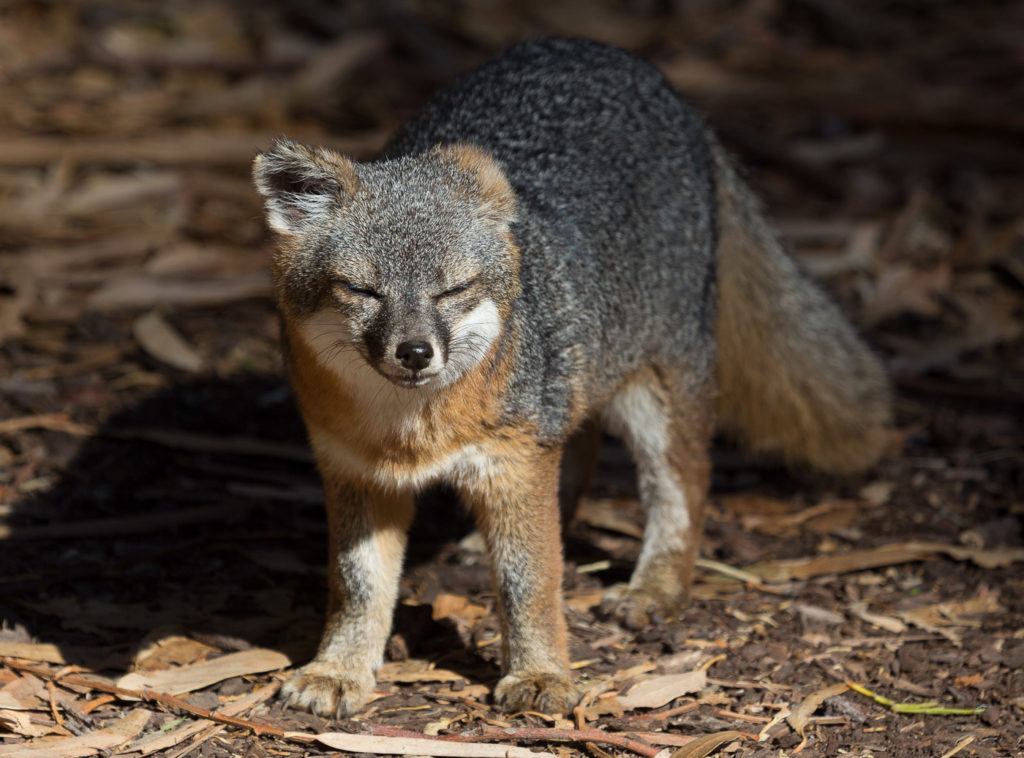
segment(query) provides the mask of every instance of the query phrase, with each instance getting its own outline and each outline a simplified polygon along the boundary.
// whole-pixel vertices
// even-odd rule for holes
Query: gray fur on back
[[[511,229],[522,252],[522,293],[513,312],[522,336],[508,407],[511,419],[526,418],[538,425],[545,437],[562,438],[567,432],[570,388],[576,387],[590,401],[608,396],[624,378],[644,364],[684,367],[696,384],[712,375],[716,231],[713,163],[700,118],[651,65],[621,50],[582,40],[549,39],[522,44],[461,78],[434,98],[391,144],[386,158],[419,154],[440,143],[468,142],[487,149],[500,163],[517,195],[518,219]]]

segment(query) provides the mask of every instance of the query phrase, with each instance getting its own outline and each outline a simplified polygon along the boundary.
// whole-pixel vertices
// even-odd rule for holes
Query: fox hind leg
[[[641,553],[629,583],[609,587],[602,603],[602,611],[630,628],[641,628],[649,624],[656,613],[666,617],[677,611],[687,602],[704,519],[710,474],[709,446],[713,429],[713,400],[710,381],[695,383],[682,372],[650,368],[637,375],[617,393],[606,412],[606,419],[612,432],[621,436],[635,460],[641,501],[648,513]]]

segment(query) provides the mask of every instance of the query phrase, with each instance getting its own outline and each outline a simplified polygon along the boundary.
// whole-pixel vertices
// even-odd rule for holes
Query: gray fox
[[[329,608],[319,653],[286,682],[282,694],[291,704],[326,715],[351,714],[370,698],[388,636],[415,493],[429,483],[448,482],[471,510],[488,546],[502,630],[503,676],[495,688],[495,702],[504,709],[566,712],[578,698],[569,671],[563,604],[559,497],[577,497],[591,467],[599,423],[623,438],[635,459],[648,526],[630,583],[609,588],[601,609],[632,629],[677,611],[686,601],[704,517],[709,478],[709,444],[716,426],[789,461],[847,473],[875,463],[890,437],[889,390],[883,370],[834,305],[798,269],[762,218],[757,202],[697,114],[652,66],[626,52],[585,40],[549,39],[516,46],[439,93],[373,162],[357,163],[333,152],[280,140],[254,162],[254,178],[280,245],[272,264],[288,371],[324,483],[329,529]]]

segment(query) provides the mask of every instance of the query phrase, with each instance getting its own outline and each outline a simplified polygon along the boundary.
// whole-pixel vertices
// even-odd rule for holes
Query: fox
[[[757,200],[708,126],[652,65],[623,50],[587,40],[556,38],[521,43],[454,81],[405,125],[376,159],[361,163],[331,150],[280,139],[254,160],[253,177],[277,243],[271,265],[288,378],[304,422],[325,491],[329,549],[327,619],[317,654],[284,682],[281,695],[290,705],[333,718],[354,714],[371,698],[390,630],[416,494],[437,483],[448,484],[471,512],[487,546],[501,629],[501,675],[492,696],[504,711],[568,712],[580,698],[569,669],[567,624],[563,607],[561,521],[587,486],[602,429],[622,439],[634,459],[647,525],[631,580],[608,587],[598,610],[632,630],[678,614],[687,602],[708,500],[711,440],[718,430],[791,464],[842,474],[868,469],[882,457],[891,433],[890,390],[883,367],[829,297],[801,271],[767,223]]]

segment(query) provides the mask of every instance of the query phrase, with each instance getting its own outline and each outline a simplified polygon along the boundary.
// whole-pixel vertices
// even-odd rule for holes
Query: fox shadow
[[[280,376],[250,374],[226,378],[206,378],[161,389],[115,414],[76,451],[53,486],[13,506],[11,535],[0,544],[0,616],[8,639],[32,638],[59,646],[66,661],[94,670],[128,671],[137,653],[151,641],[178,632],[225,650],[259,646],[282,650],[298,665],[312,657],[321,632],[326,601],[326,531],[320,483],[291,394]],[[439,592],[470,594],[491,591],[486,559],[469,561],[457,544],[474,526],[452,491],[436,488],[418,498],[416,519],[411,531],[401,592],[431,598]],[[432,620],[430,606],[399,603],[393,623],[400,655],[446,659],[446,665],[486,679],[497,679],[496,660],[482,660],[451,623]],[[606,438],[590,492],[598,496],[635,496],[634,470],[622,446]],[[566,559],[579,564],[610,557],[585,531],[566,532]],[[629,561],[617,560],[601,581],[625,581],[632,567]],[[728,490],[744,483],[716,475],[715,490]]]
[[[0,638],[56,643],[66,662],[97,670],[128,671],[137,652],[151,641],[177,632],[228,650],[262,645],[283,651],[298,665],[314,655],[326,604],[326,530],[320,484],[298,413],[280,376],[246,375],[228,378],[208,378],[166,388],[115,414],[77,449],[52,486],[12,506],[10,535],[0,543]],[[450,493],[435,491],[420,499],[405,572],[430,583],[427,562],[473,527]],[[462,646],[455,629],[431,620],[429,607],[399,606],[394,628],[414,656]],[[59,432],[44,432],[57,447]]]

